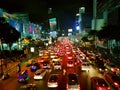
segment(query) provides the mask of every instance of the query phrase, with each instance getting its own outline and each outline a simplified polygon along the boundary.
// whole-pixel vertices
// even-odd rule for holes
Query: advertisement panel
[[[56,31],[57,28],[56,23],[57,25],[56,20],[56,18],[51,18],[50,20],[49,18],[50,27],[50,31]]]
[[[9,23],[9,24],[19,32],[22,32],[23,30],[23,24],[20,22],[18,22],[14,20],[10,20]]]

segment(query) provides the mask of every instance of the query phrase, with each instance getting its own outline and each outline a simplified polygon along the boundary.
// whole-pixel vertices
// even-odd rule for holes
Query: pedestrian
[[[19,63],[17,66],[17,72],[21,72],[21,67]]]

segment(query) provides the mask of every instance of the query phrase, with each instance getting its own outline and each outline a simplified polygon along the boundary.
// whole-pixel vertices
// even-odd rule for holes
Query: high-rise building
[[[113,25],[119,25],[120,23],[120,0],[97,0],[97,18],[103,18],[104,19],[106,24]]]

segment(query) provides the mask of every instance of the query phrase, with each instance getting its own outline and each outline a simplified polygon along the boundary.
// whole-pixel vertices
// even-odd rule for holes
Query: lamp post
[[[2,55],[2,51],[0,49],[0,57],[1,61],[0,59],[1,66],[0,64],[1,68],[0,72],[1,70],[0,75],[1,77],[3,74],[3,70],[2,66],[3,62]]]
[[[97,0],[93,0],[93,13],[94,25],[94,30],[96,30],[96,26],[97,24],[96,19],[97,7]]]
[[[93,15],[94,25],[93,29],[94,28],[93,30],[96,30],[97,28],[97,18],[96,20],[97,12],[97,0],[93,0]],[[97,38],[95,34],[95,48],[97,48]]]

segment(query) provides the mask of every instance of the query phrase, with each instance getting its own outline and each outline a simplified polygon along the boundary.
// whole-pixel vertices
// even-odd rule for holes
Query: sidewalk
[[[4,64],[2,67],[3,69],[3,73],[10,73],[15,70],[12,69],[16,69],[17,65],[20,64],[23,66],[25,65],[22,65],[29,61],[37,57],[35,56],[27,59],[26,59],[20,63],[19,61],[13,62],[11,62],[7,64],[7,69]],[[1,76],[0,79],[1,81]],[[1,68],[1,67],[0,66],[0,68]]]
[[[7,67],[4,66],[6,65],[3,65],[3,73],[7,73],[8,72],[9,73],[11,69],[15,68],[20,62],[16,61],[18,62],[11,62],[7,64]]]
[[[9,62],[7,65],[7,66],[3,64],[2,67],[3,73],[10,73],[12,69],[13,69],[21,62]],[[1,70],[1,65],[0,68]],[[0,70],[0,72],[1,72],[1,71]]]

